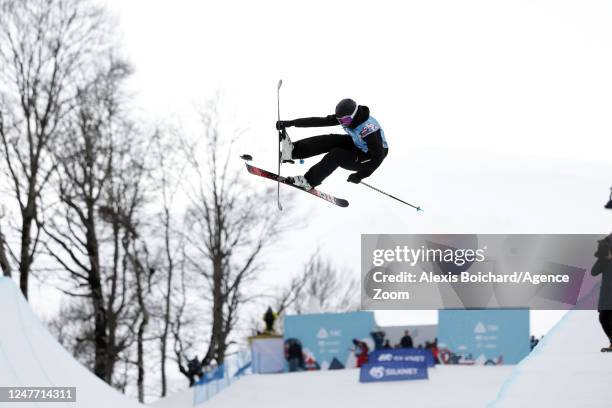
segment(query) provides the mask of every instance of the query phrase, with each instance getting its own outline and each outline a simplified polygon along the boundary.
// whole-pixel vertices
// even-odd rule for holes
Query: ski
[[[283,139],[283,137],[286,137],[284,129],[278,129],[278,136],[277,147],[279,151],[278,160],[278,170],[277,172],[280,178],[281,162],[281,154],[280,143]],[[282,85],[282,79],[278,81],[277,90],[277,102],[278,120],[281,121],[280,114],[280,89]],[[277,184],[277,204],[279,211],[282,211],[282,206],[280,200],[280,180]]]
[[[309,190],[305,190],[301,188],[296,186],[287,180],[287,178],[279,175],[251,165],[249,163],[245,163],[247,169],[251,174],[255,175],[285,184],[293,187],[297,189],[308,193],[327,201],[340,207],[348,207],[349,204],[347,200],[335,197],[329,194],[324,193],[314,188]],[[243,157],[243,159],[247,159]]]

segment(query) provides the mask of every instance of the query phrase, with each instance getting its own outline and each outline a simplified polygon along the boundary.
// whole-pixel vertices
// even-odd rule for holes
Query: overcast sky
[[[191,130],[194,107],[222,90],[225,113],[250,130],[241,141],[238,150],[255,154],[257,164],[275,169],[276,81],[283,78],[281,115],[286,119],[332,113],[337,100],[348,96],[369,107],[384,128],[390,147],[390,155],[369,182],[422,206],[426,212],[418,214],[396,203],[345,181],[348,172],[338,171],[320,189],[350,200],[349,209],[338,209],[305,194],[299,197],[301,211],[308,214],[307,226],[289,235],[274,251],[263,284],[282,281],[318,246],[338,264],[358,272],[360,233],[605,233],[611,228],[612,214],[602,209],[612,177],[611,157],[612,151],[612,27],[610,23],[611,1],[466,0],[390,1],[269,1],[105,0],[119,19],[124,53],[137,69],[130,86],[143,115],[156,120],[173,120]],[[378,312],[378,323],[435,322],[436,312]],[[541,313],[533,315],[532,330],[540,335],[557,319],[560,313]],[[313,129],[290,132],[294,140],[317,133]],[[286,166],[284,174],[305,172],[307,166]]]

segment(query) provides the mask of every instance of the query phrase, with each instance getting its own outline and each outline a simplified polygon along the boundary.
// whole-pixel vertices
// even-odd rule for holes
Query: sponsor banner
[[[361,366],[360,373],[360,382],[373,382],[396,381],[414,380],[421,379],[428,379],[427,365],[421,362],[399,361],[390,361],[392,362],[368,363]]]
[[[373,343],[369,334],[376,325],[373,312],[349,312],[347,313],[333,313],[290,315],[286,316],[284,322],[284,337],[285,341],[293,339],[299,340],[302,345],[305,362],[308,367],[324,369],[352,368],[356,367],[356,360],[353,352],[354,346],[352,342],[354,338],[367,343],[373,351]]]
[[[435,362],[431,350],[427,349],[417,349],[401,348],[399,349],[386,349],[375,351],[369,354],[368,362],[373,363],[398,362],[411,362],[422,363],[429,367],[435,367]]]
[[[517,364],[530,352],[529,331],[529,313],[528,309],[516,310],[439,310],[439,335],[438,344],[440,361],[444,364],[475,364],[484,365]]]
[[[401,310],[526,308],[544,310],[566,310],[571,309],[594,310],[597,306],[596,296],[592,296],[598,285],[600,278],[591,276],[590,271],[596,260],[594,253],[604,235],[584,234],[465,234],[443,235],[382,235],[364,234],[361,243],[362,297],[362,310]]]

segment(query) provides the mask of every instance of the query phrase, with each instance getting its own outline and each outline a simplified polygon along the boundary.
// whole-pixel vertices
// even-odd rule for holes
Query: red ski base
[[[329,194],[324,193],[314,188],[309,190],[305,190],[301,188],[296,186],[290,182],[284,177],[257,167],[251,165],[245,162],[248,171],[252,174],[265,178],[283,183],[299,190],[306,192],[322,199],[336,205],[340,207],[348,207],[349,203],[347,200],[335,197]]]

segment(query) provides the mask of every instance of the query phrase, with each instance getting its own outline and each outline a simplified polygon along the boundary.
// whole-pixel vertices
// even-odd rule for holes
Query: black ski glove
[[[349,182],[357,184],[361,182],[361,178],[358,173],[354,173],[350,174],[347,180]]]
[[[277,121],[276,124],[276,129],[279,130],[285,129],[285,128],[293,126],[293,121]]]
[[[598,248],[594,255],[600,260],[605,261],[612,259],[612,236],[608,236],[603,239],[598,241]]]

